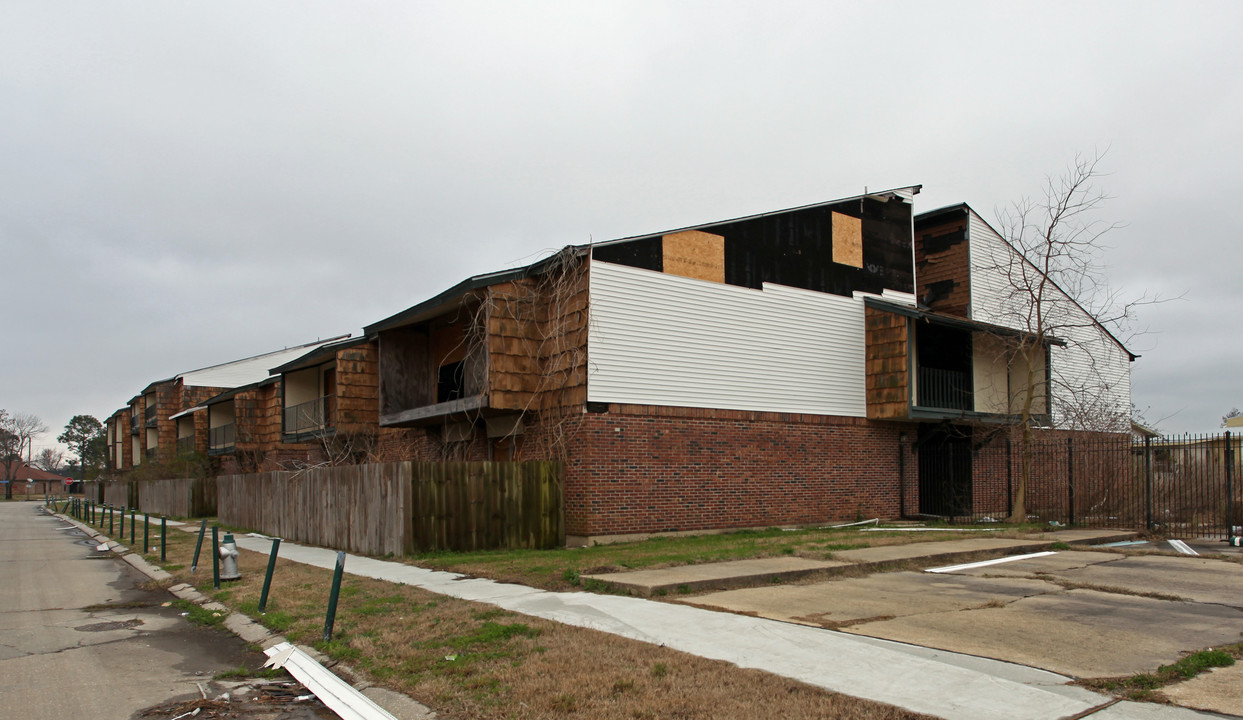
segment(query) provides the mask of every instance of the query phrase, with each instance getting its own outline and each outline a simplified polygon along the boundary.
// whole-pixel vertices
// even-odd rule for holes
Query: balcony
[[[135,412],[131,412],[129,418],[130,430],[131,434],[138,435],[141,425]]]
[[[921,367],[918,370],[918,407],[968,411],[974,410],[971,372],[967,372]]]
[[[157,424],[157,412],[158,406],[154,405],[149,405],[144,409],[145,423],[145,427],[155,427]]]
[[[150,447],[145,449],[144,455],[147,460],[152,460],[156,459],[157,453],[158,448],[154,447]]]
[[[328,427],[328,421],[334,396],[326,395],[311,401],[284,408],[284,419],[283,432],[285,436],[315,435]]]
[[[195,439],[193,435],[182,437],[177,438],[176,445],[176,450],[178,454],[184,454],[193,453],[195,449]]]
[[[235,444],[235,423],[209,428],[209,443],[208,450],[209,454],[221,454],[233,451]]]

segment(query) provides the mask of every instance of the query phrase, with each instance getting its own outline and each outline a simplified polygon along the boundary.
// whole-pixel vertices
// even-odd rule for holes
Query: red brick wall
[[[935,311],[966,317],[971,300],[970,291],[970,271],[968,244],[965,239],[948,245],[943,242],[938,243],[936,239],[951,234],[965,232],[966,220],[962,219],[935,226],[916,230],[915,251],[918,284],[917,295],[920,299],[928,298],[933,285],[940,283],[937,287],[952,286],[951,290],[935,299],[930,304]],[[937,251],[929,252],[928,247],[938,247]]]
[[[899,434],[907,427],[850,418],[667,408],[612,406],[607,414],[582,414],[565,473],[566,534],[580,536],[769,526],[899,516]]]

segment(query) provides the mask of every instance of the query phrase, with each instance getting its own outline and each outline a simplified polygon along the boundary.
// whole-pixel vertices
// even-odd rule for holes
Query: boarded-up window
[[[725,282],[724,259],[724,237],[699,231],[685,231],[662,236],[663,271],[668,274],[720,283]]]
[[[862,268],[862,240],[861,219],[833,212],[832,219],[833,260],[837,263]]]

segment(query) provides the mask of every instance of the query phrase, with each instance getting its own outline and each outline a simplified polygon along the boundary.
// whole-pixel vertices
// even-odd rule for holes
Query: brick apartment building
[[[914,214],[915,186],[661,233],[568,248],[527,267],[473,277],[365,328],[362,337],[318,344],[267,362],[262,376],[226,385],[207,373],[189,383],[183,375],[154,384],[108,420],[119,471],[193,433],[195,449],[220,458],[224,473],[309,464],[393,460],[558,460],[564,462],[565,528],[571,540],[607,535],[815,523],[844,518],[942,513],[949,486],[957,504],[982,502],[984,487],[963,449],[976,435],[1013,420],[1028,371],[1042,378],[1032,404],[1042,425],[1078,429],[1083,398],[1059,395],[1059,387],[1093,388],[1097,418],[1117,418],[1123,431],[1130,407],[1129,363],[1136,357],[1071,299],[1057,290],[1055,307],[1077,319],[1070,336],[1044,337],[1036,353],[1015,354],[1029,338],[1010,313],[1003,270],[1025,260],[966,204]],[[920,463],[903,462],[901,447],[920,446]],[[956,457],[950,464],[923,461]]]

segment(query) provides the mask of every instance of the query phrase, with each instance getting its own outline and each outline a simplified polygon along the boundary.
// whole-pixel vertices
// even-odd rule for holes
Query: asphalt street
[[[157,706],[164,711],[152,717],[169,718],[177,707],[220,705],[232,700],[231,717],[260,717],[258,713],[237,698],[246,691],[241,683],[212,680],[216,674],[241,667],[256,669],[267,658],[248,649],[243,641],[227,633],[190,624],[170,602],[174,598],[163,589],[149,587],[147,578],[111,553],[95,551],[95,544],[74,526],[43,512],[39,502],[0,502],[0,631],[0,717],[30,720],[77,718],[127,720]],[[284,702],[282,718],[336,717],[322,708]],[[208,711],[198,717],[221,717]]]

